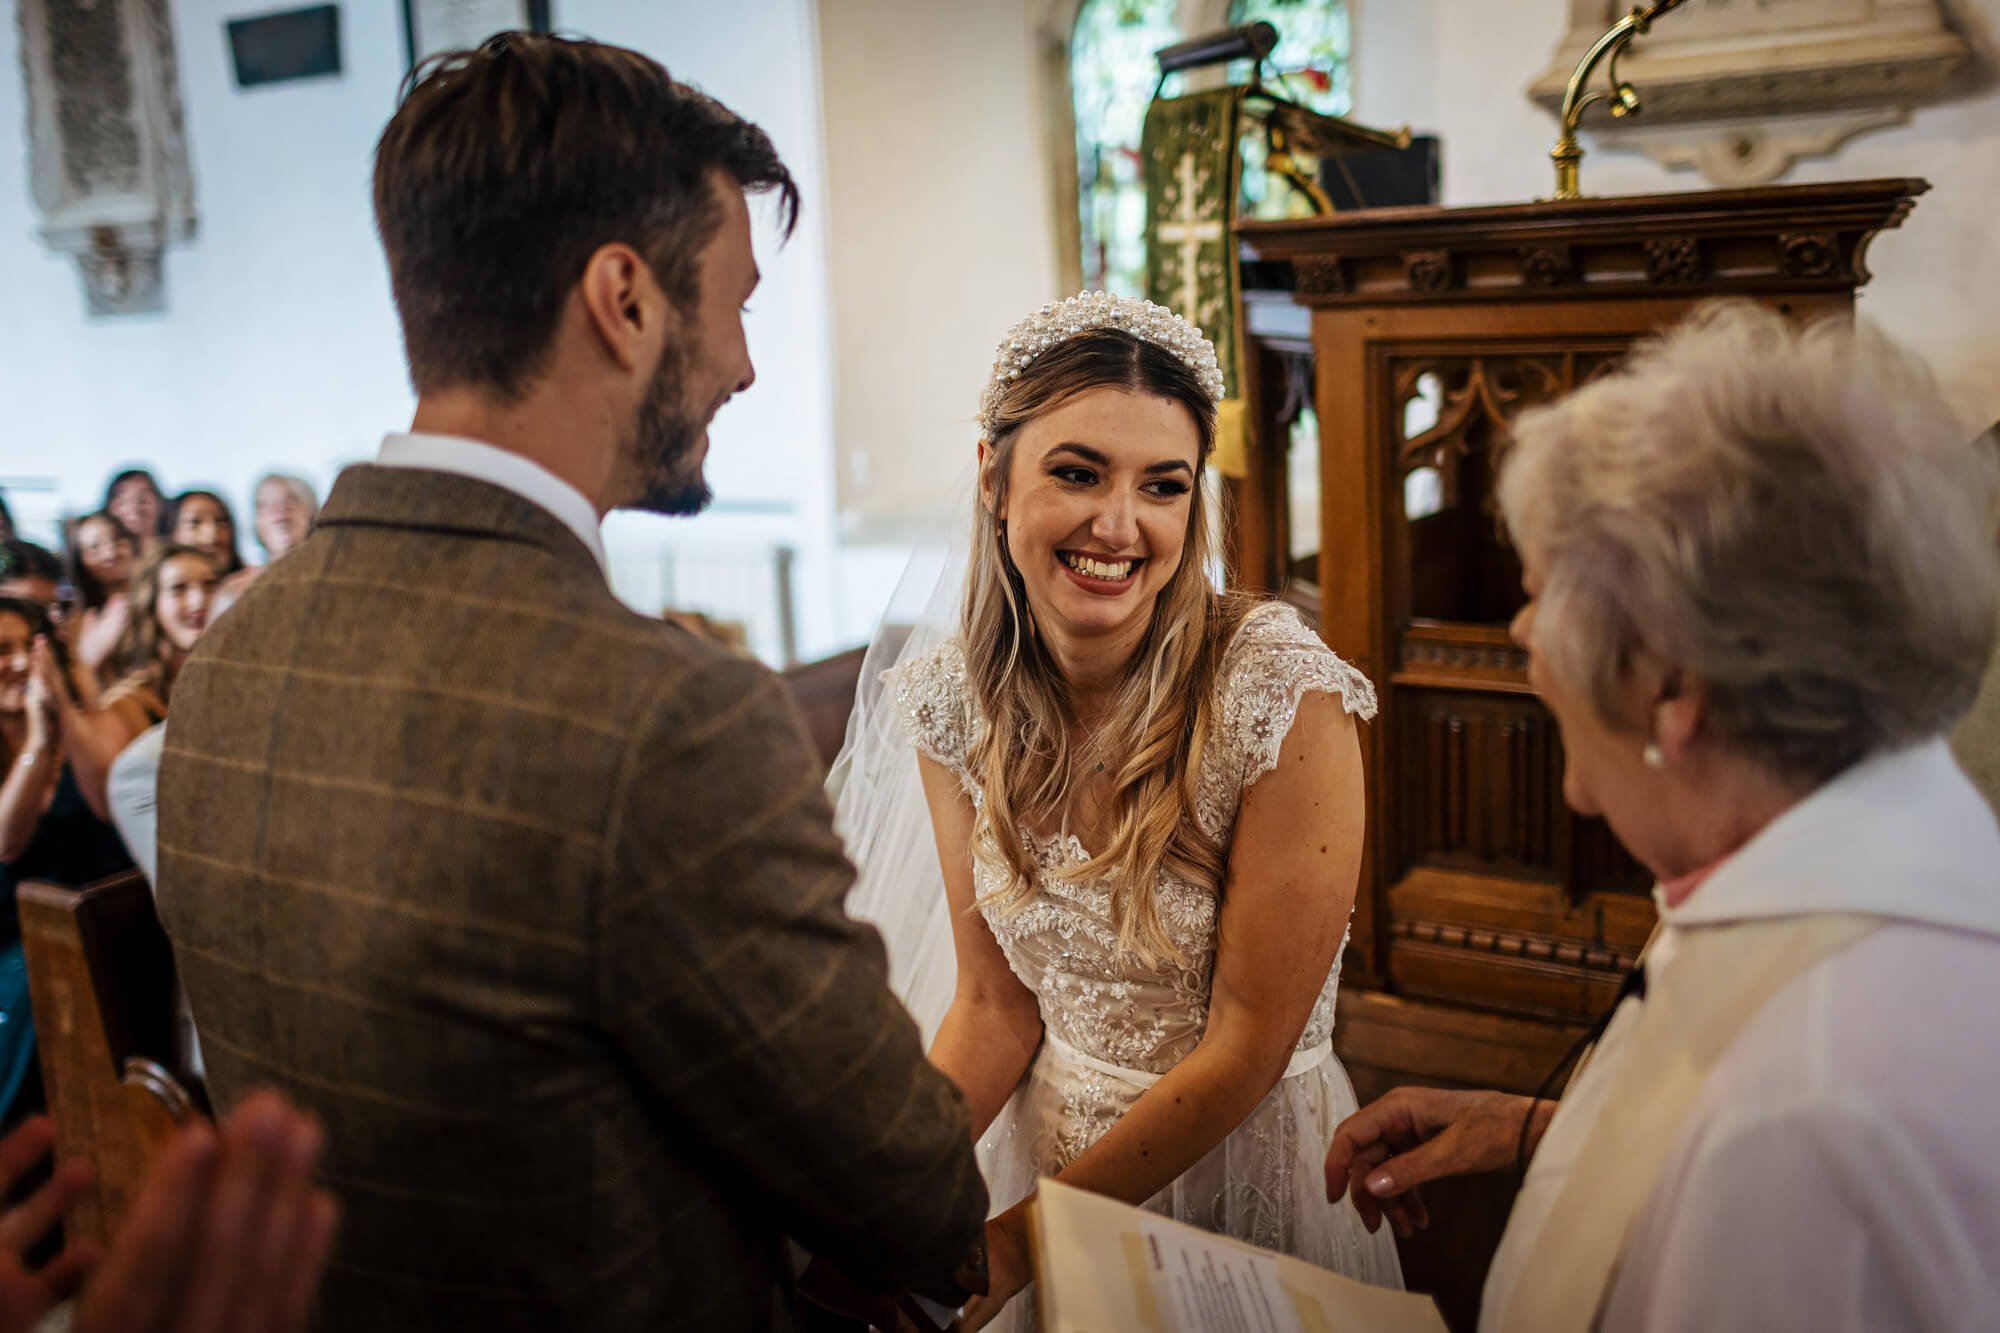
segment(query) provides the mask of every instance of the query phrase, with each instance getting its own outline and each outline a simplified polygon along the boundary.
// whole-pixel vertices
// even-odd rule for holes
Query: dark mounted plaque
[[[294,80],[341,74],[339,11],[336,5],[326,4],[252,17],[230,20],[226,23],[237,85],[244,88]]]

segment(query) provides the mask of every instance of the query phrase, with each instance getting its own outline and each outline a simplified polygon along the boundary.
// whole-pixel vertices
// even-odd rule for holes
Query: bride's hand
[[[1024,1203],[988,1221],[986,1231],[989,1283],[988,1294],[973,1297],[964,1308],[959,1327],[969,1333],[985,1326],[997,1316],[1010,1300],[1034,1279]]]

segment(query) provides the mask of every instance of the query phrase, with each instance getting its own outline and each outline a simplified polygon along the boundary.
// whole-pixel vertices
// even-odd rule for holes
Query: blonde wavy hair
[[[131,611],[127,626],[112,661],[121,684],[136,684],[151,690],[164,703],[169,699],[180,664],[180,655],[168,640],[157,616],[161,577],[166,566],[176,559],[193,559],[216,570],[216,563],[206,552],[187,546],[169,543],[144,560],[130,582]]]
[[[1056,872],[1075,883],[1108,877],[1120,947],[1140,959],[1187,961],[1160,918],[1157,887],[1163,873],[1212,892],[1221,889],[1225,850],[1203,832],[1196,816],[1198,764],[1210,730],[1213,686],[1221,657],[1250,602],[1216,592],[1205,576],[1212,548],[1203,485],[1206,460],[1214,444],[1215,402],[1190,368],[1173,354],[1122,331],[1095,329],[1047,351],[1011,382],[992,415],[984,479],[994,507],[1003,507],[1020,426],[1091,389],[1116,388],[1163,397],[1186,407],[1197,425],[1201,444],[1180,564],[1154,603],[1150,625],[1106,713],[1083,744],[1072,740],[1077,721],[1066,681],[1035,626],[1022,577],[1007,549],[1004,526],[984,499],[974,502],[974,539],[960,629],[970,689],[983,723],[967,759],[983,794],[972,836],[999,855],[1011,872],[1008,883],[981,900],[1007,914],[1031,900],[1036,871],[1022,829],[1062,818],[1083,774],[1101,767],[1112,775],[1112,837],[1086,861]]]

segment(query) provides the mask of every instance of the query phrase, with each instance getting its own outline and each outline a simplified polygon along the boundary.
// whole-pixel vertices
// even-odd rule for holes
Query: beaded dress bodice
[[[1219,908],[1218,895],[1168,875],[1158,885],[1157,901],[1163,924],[1187,961],[1148,965],[1118,949],[1112,906],[1114,885],[1104,878],[1080,882],[1059,872],[1090,859],[1075,835],[1023,835],[1037,871],[1033,894],[1011,911],[989,904],[980,910],[1018,977],[1037,996],[1046,1033],[1101,1062],[1151,1075],[1165,1074],[1194,1048],[1206,1025],[1215,957]],[[1197,779],[1197,817],[1205,831],[1227,850],[1244,792],[1274,766],[1303,696],[1311,691],[1335,694],[1350,713],[1373,717],[1374,691],[1364,675],[1329,651],[1290,607],[1273,602],[1248,614],[1225,654],[1215,689],[1212,738],[1204,750]],[[966,764],[981,723],[970,695],[961,647],[954,640],[900,668],[891,684],[904,725],[916,748],[957,775],[976,806],[982,801],[980,785]],[[1339,971],[1337,956],[1298,1043],[1301,1051],[1319,1045],[1330,1036]],[[974,885],[981,899],[1005,887],[1010,872],[991,844],[973,849]]]

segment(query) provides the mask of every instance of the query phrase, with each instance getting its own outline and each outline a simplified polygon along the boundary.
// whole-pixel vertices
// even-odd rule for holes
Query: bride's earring
[[[1648,767],[1655,770],[1664,770],[1666,764],[1664,755],[1657,743],[1648,742],[1642,752],[1642,761]]]

